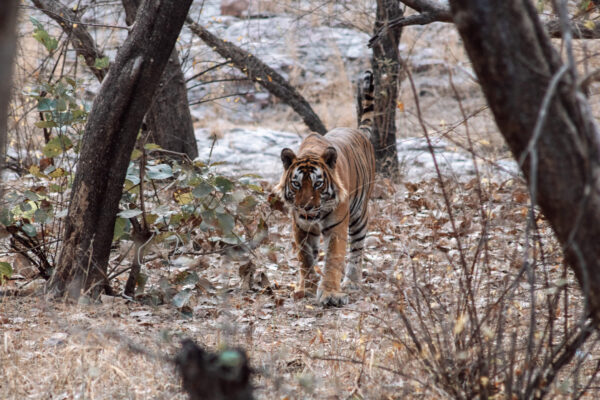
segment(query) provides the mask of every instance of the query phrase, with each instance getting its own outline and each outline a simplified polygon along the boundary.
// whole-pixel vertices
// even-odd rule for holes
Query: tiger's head
[[[333,147],[329,146],[320,154],[313,152],[298,157],[290,148],[284,148],[281,153],[281,158],[284,168],[284,172],[280,182],[275,189],[285,201],[293,206],[295,211],[302,217],[306,219],[315,219],[336,208],[340,201],[344,201],[347,197],[347,191],[342,185],[336,169],[336,165],[338,158],[337,150]]]

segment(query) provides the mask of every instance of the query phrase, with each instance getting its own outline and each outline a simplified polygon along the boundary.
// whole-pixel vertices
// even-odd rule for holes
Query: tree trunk
[[[398,78],[400,66],[399,47],[399,42],[401,34],[401,29],[392,29],[385,32],[373,46],[372,69],[373,67],[375,92],[374,106],[375,112],[372,137],[376,160],[376,171],[395,180],[398,176],[398,159],[396,143],[396,129],[395,120],[398,92]],[[402,16],[403,12],[397,0],[377,0],[377,12],[374,33],[380,32],[389,22]]]
[[[167,150],[185,154],[192,159],[198,157],[198,150],[187,95],[186,81],[182,71],[177,50],[174,48],[159,83],[159,88],[146,118],[149,137],[147,141],[155,143]],[[126,23],[131,26],[135,21],[137,10],[142,0],[122,0],[126,15]]]
[[[0,8],[0,173],[2,172],[5,162],[5,151],[7,132],[7,119],[12,83],[13,60],[16,46],[16,35],[15,31],[17,15],[17,0],[5,0]]]
[[[147,0],[141,6],[133,28],[112,64],[92,107],[84,133],[79,161],[73,185],[69,210],[65,223],[64,240],[58,265],[50,283],[51,290],[57,295],[67,295],[77,299],[83,290],[95,298],[106,283],[106,271],[116,215],[128,164],[143,117],[149,107],[186,16],[192,0]]]
[[[600,146],[598,132],[587,101],[577,87],[573,70],[564,68],[543,27],[530,0],[450,0],[453,17],[498,126],[517,160],[523,159],[522,169],[529,184],[532,197],[552,226],[564,249],[567,262],[574,271],[585,295],[596,323],[600,322],[600,229],[600,179],[599,154]],[[538,119],[542,123],[539,135],[533,136]],[[543,103],[546,92],[552,95],[546,107]],[[554,91],[554,81],[559,82]]]

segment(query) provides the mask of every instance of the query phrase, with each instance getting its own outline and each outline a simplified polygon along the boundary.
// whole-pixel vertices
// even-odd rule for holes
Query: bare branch
[[[570,29],[573,39],[595,39],[600,38],[600,25],[583,21],[570,21]],[[551,38],[562,38],[563,34],[562,33],[560,20],[552,20],[545,23],[546,32],[547,31]]]
[[[441,22],[452,23],[453,21],[449,7],[431,0],[398,0],[419,13],[405,16],[390,21],[388,25],[382,27],[374,33],[373,37],[369,40],[369,48],[376,44],[387,31],[413,25],[426,25],[435,22]],[[600,38],[600,24],[592,23],[589,21],[570,21],[570,29],[573,39],[595,39]],[[551,38],[562,38],[561,22],[557,19],[548,21],[544,24],[546,30]]]
[[[186,23],[193,32],[215,51],[226,59],[231,61],[235,67],[247,75],[249,79],[259,84],[294,109],[302,118],[307,126],[313,131],[323,134],[327,132],[326,128],[318,116],[312,109],[308,102],[282,76],[255,56],[248,52],[228,42],[222,40],[188,17]]]
[[[76,13],[59,2],[55,0],[32,0],[34,5],[43,12],[58,23],[61,27],[71,38],[77,54],[83,56],[87,65],[99,81],[102,81],[106,73],[107,69],[96,67],[96,59],[101,58],[104,56],[87,30],[78,17]]]

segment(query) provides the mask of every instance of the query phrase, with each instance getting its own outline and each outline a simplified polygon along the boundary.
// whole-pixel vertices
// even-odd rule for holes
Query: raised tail
[[[368,70],[363,73],[362,81],[358,83],[357,105],[358,127],[363,132],[370,138],[371,136],[374,114],[374,90],[373,75],[372,71]]]

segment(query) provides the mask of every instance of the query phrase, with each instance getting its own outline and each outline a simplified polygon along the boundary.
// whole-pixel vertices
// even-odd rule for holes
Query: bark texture
[[[5,164],[5,151],[7,132],[7,119],[12,83],[13,62],[16,46],[16,28],[17,10],[18,0],[5,0],[0,8],[0,174],[3,169]]]
[[[375,113],[371,140],[373,144],[376,158],[376,171],[388,177],[398,179],[398,159],[396,143],[396,124],[395,120],[398,92],[398,77],[400,69],[399,43],[402,29],[391,29],[382,34],[377,42],[372,45],[373,52],[372,65],[374,77],[374,107]],[[375,32],[379,32],[392,21],[402,16],[403,12],[397,0],[377,0],[377,13],[375,25]]]
[[[562,63],[537,15],[536,11],[529,0],[450,0],[451,8],[454,19],[497,124],[517,160],[524,159],[522,169],[529,183],[533,197],[552,226],[564,249],[567,261],[574,271],[587,299],[596,323],[600,322],[600,219],[600,199],[599,136],[586,99],[577,89],[575,80],[570,70],[565,73]],[[560,81],[548,104],[539,137],[532,137],[545,96],[553,80],[557,80],[560,75]]]
[[[231,61],[235,67],[248,76],[248,78],[264,87],[264,88],[290,106],[298,114],[299,114],[307,126],[313,131],[324,135],[327,131],[324,125],[318,116],[312,109],[308,102],[278,73],[255,56],[236,46],[219,38],[200,25],[188,18],[186,22],[190,29],[209,46],[227,60]]]
[[[182,71],[177,50],[175,48],[170,56],[169,61],[161,77],[158,89],[151,107],[146,117],[146,123],[149,137],[147,141],[155,143],[170,151],[186,154],[191,160],[199,156],[187,94],[186,80]],[[126,23],[131,26],[135,21],[137,10],[142,0],[122,0],[126,13]]]
[[[135,25],[110,68],[90,112],[83,139],[79,163],[73,185],[68,215],[65,222],[64,241],[58,265],[49,285],[55,294],[77,298],[84,290],[92,296],[98,295],[105,284],[106,271],[114,227],[114,223],[129,160],[143,118],[150,105],[162,74],[191,4],[192,0],[148,0],[143,3],[138,12]]]

